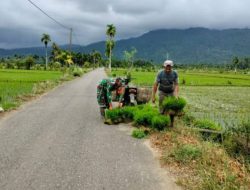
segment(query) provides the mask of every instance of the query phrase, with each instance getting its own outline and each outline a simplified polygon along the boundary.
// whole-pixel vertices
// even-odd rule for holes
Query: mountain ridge
[[[250,29],[246,28],[242,29],[232,28],[234,29],[209,29],[201,27],[183,29],[161,29],[150,31],[139,36],[126,39],[117,40],[114,50],[114,57],[121,59],[125,50],[129,50],[134,46],[137,50],[136,58],[151,60],[155,62],[160,63],[165,60],[168,54],[170,59],[172,59],[178,63],[223,63],[231,61],[232,57],[237,56],[241,57],[250,56]],[[8,50],[4,49],[0,49],[0,56],[8,56],[16,54],[24,55],[33,54],[44,55],[44,47],[34,47],[32,48],[20,48]],[[88,53],[95,49],[99,51],[104,55],[105,49],[105,41],[99,41],[85,46],[77,45],[72,45],[72,50]],[[66,49],[68,45],[63,45],[62,48]]]

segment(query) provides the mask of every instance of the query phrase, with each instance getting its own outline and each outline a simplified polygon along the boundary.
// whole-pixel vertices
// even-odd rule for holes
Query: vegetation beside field
[[[250,164],[245,157],[239,154],[232,156],[227,150],[224,144],[202,139],[201,134],[191,128],[187,128],[179,119],[178,125],[173,129],[162,132],[155,132],[151,134],[150,139],[154,147],[158,149],[161,153],[161,162],[162,166],[167,168],[177,179],[177,183],[186,189],[199,190],[209,189],[218,190],[222,189],[227,190],[250,189]]]
[[[75,68],[67,68],[63,71],[48,71],[26,70],[4,69],[0,69],[0,106],[5,110],[10,110],[15,108],[19,106],[22,102],[27,100],[36,95],[41,94],[56,86],[64,81],[70,80],[77,76],[81,76],[81,75],[88,70],[83,70]]]

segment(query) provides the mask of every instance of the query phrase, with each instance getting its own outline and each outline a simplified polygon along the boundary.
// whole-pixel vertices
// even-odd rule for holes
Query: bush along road
[[[52,190],[56,189],[121,190],[141,190],[180,189],[175,184],[160,168],[156,159],[154,159],[152,152],[142,143],[144,142],[133,138],[117,126],[113,126],[104,125],[99,113],[99,109],[96,100],[96,86],[99,80],[106,77],[103,69],[99,69],[85,74],[82,78],[70,82],[55,89],[40,99],[24,106],[16,112],[11,113],[0,120],[0,190],[14,189],[23,190],[33,189]]]

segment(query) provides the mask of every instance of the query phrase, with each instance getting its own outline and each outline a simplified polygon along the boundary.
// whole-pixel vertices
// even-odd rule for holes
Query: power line
[[[49,15],[43,10],[33,2],[30,0],[28,0],[29,2],[39,10],[45,15],[59,25],[64,28],[70,31],[69,42],[69,50],[71,53],[72,39],[72,33],[73,29],[64,25]]]
[[[38,6],[33,2],[30,0],[28,0],[30,3],[38,9],[44,14],[52,20],[62,27],[66,29],[70,30],[72,29],[64,25],[49,15]]]

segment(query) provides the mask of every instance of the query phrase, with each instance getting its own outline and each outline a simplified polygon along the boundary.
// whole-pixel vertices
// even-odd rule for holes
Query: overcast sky
[[[166,28],[175,28],[204,27],[216,29],[233,28],[250,28],[250,0],[136,0],[44,0],[31,0],[36,4],[54,18],[67,27],[72,27],[74,32],[73,43],[83,45],[106,39],[105,33],[106,25],[112,23],[117,27],[117,34],[116,39],[121,39],[138,36],[151,30]],[[55,23],[43,14],[27,0],[2,0],[0,6],[0,48],[14,48],[19,47],[42,46],[40,40],[42,33],[47,33],[51,35],[52,40],[59,44],[67,44],[69,40],[69,31]]]

